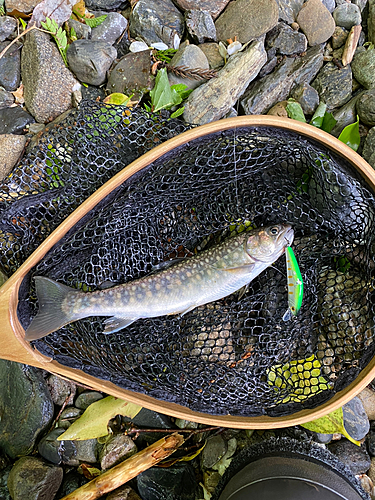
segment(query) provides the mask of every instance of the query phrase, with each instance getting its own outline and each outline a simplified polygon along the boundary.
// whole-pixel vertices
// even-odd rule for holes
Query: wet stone
[[[153,428],[162,429],[164,428],[171,429],[175,428],[169,416],[164,414],[152,411],[145,408],[142,408],[138,414],[133,418],[131,420],[135,425],[140,427],[147,428]]]
[[[50,466],[44,463],[39,458],[27,456],[20,459],[15,463],[8,477],[8,487],[13,500],[30,500],[53,499],[61,484],[63,477],[63,468]]]
[[[77,465],[80,463],[75,459],[77,451],[76,445],[79,441],[59,441],[56,439],[66,431],[60,428],[56,428],[42,438],[38,446],[38,451],[40,455],[48,461],[54,464],[58,464],[63,463],[71,465]]]
[[[13,104],[14,100],[14,97],[11,92],[6,91],[4,88],[0,87],[0,109],[7,107],[9,107]]]
[[[198,46],[206,56],[209,64],[210,69],[217,69],[221,68],[224,64],[224,59],[221,55],[219,51],[219,45],[216,43],[205,43]]]
[[[225,454],[227,450],[227,444],[222,437],[223,436],[218,435],[208,439],[206,445],[201,453],[201,458],[202,468],[209,469],[213,467]]]
[[[311,84],[317,91],[322,101],[326,103],[328,108],[331,109],[339,107],[345,104],[351,98],[352,88],[352,73],[350,65],[340,69],[329,61],[318,74],[316,78]]]
[[[73,27],[75,31],[77,36],[77,39],[90,39],[91,35],[91,27],[85,24],[80,22],[73,19],[70,19],[67,21],[70,31]]]
[[[284,23],[279,23],[276,27],[271,30],[267,35],[267,40],[266,44],[267,48],[275,48],[278,53],[284,55],[288,55],[305,52],[307,48],[307,40],[306,36],[302,33],[297,32]]]
[[[34,446],[37,438],[51,423],[53,416],[53,404],[45,382],[40,371],[29,366],[9,361],[0,360],[0,378],[2,382],[0,386],[0,412],[1,416],[0,427],[0,447],[4,453],[13,458],[30,453]]]
[[[338,26],[337,26],[332,36],[332,45],[333,49],[336,49],[342,47],[345,43],[349,33],[345,28]]]
[[[21,108],[22,107],[17,106],[17,107],[6,108],[0,109],[0,134],[23,134],[25,131],[27,125],[35,121],[33,117],[28,113]]]
[[[321,0],[306,0],[297,17],[297,22],[308,40],[309,46],[314,46],[322,43],[328,40],[332,35],[335,29],[335,22],[329,10],[322,4]]]
[[[60,499],[66,496],[76,490],[80,487],[87,483],[89,481],[82,475],[74,470],[64,474],[64,477],[60,488],[55,498]],[[46,498],[42,500],[47,500]]]
[[[20,61],[21,59],[20,54],[20,50],[21,46],[16,43],[8,50],[0,60],[0,84],[5,90],[10,91],[15,91],[19,87],[20,81]],[[0,43],[0,53],[8,46],[10,42],[6,41]]]
[[[329,444],[328,448],[330,452],[337,456],[337,458],[350,468],[353,474],[362,474],[366,473],[370,466],[371,460],[369,455],[366,449],[365,445],[358,446],[343,438],[339,441],[336,441]]]
[[[369,432],[370,426],[369,420],[367,416],[363,405],[361,401],[358,397],[354,397],[354,398],[343,406],[343,410],[344,426],[349,435],[356,440],[362,440],[366,435]]]
[[[337,26],[341,26],[349,30],[353,27],[352,26],[361,24],[362,19],[360,10],[358,6],[352,3],[346,3],[346,2],[338,6],[332,13],[334,19]]]
[[[235,0],[229,4],[221,16],[217,19],[215,23],[217,35],[217,40],[224,41],[230,38],[233,39],[236,35],[239,42],[245,43],[261,36],[271,30],[277,24],[279,12],[278,6],[275,0],[264,0],[260,2],[257,0]]]
[[[147,470],[137,476],[137,487],[142,500],[159,500],[162,498],[168,498],[168,500],[190,500],[195,497],[198,485],[195,476],[194,468],[189,464],[182,464],[166,468],[160,468],[154,467]]]
[[[144,93],[152,88],[152,82],[149,71],[151,60],[150,50],[140,52],[126,54],[113,68],[109,74],[107,85],[108,92],[112,93],[116,92],[123,93],[127,95],[134,93],[140,98]]]
[[[189,10],[205,10],[209,12],[213,19],[216,19],[220,13],[224,10],[226,6],[229,2],[229,0],[175,0],[175,4],[184,11]]]
[[[117,12],[109,12],[105,20],[98,26],[92,29],[91,41],[100,40],[108,43],[112,45],[123,33],[126,30],[128,23],[124,16]]]
[[[102,394],[96,391],[83,391],[77,398],[75,402],[75,406],[80,409],[83,410],[87,409],[91,404],[103,398]]]
[[[276,0],[279,7],[279,19],[286,22],[286,23],[291,24],[295,21],[298,14],[305,0]]]
[[[357,115],[356,106],[357,101],[364,91],[358,93],[343,106],[333,112],[333,115],[337,122],[333,129],[331,130],[331,134],[338,138],[343,129],[345,127],[350,124],[354,123],[357,119]]]
[[[127,1],[125,0],[85,0],[85,4],[86,8],[95,10],[99,10],[108,11],[124,9],[127,5]]]
[[[13,18],[8,16],[1,16],[0,19],[0,42],[4,41],[6,39],[12,35],[14,35],[16,31],[17,27],[17,23],[16,19]]]
[[[77,441],[75,442],[76,448],[76,454],[74,458],[80,462],[95,464],[98,460],[97,456],[98,444],[96,439],[86,439],[88,440]]]
[[[209,12],[201,10],[187,10],[185,13],[185,20],[188,31],[193,40],[197,43],[201,44],[207,41],[216,41],[216,30],[214,22]]]
[[[307,83],[302,83],[293,88],[290,97],[294,98],[301,106],[305,114],[308,115],[313,114],[319,103],[319,96],[317,91]]]
[[[207,58],[198,46],[194,45],[185,45],[184,47],[179,49],[173,57],[170,64],[174,66],[183,66],[192,69],[194,68],[209,69],[209,64]],[[170,72],[168,77],[170,85],[181,84],[185,84],[190,89],[195,89],[206,81],[204,80],[197,80],[179,77]]]
[[[3,500],[11,500],[10,494],[9,491],[7,484],[9,474],[12,468],[12,465],[10,465],[4,469],[0,471],[0,499]]]
[[[133,9],[130,18],[130,32],[133,38],[140,37],[149,45],[155,42],[164,42],[168,47],[173,48],[176,33],[181,40],[184,32],[184,17],[171,0],[154,0],[152,3],[147,0],[138,0]]]
[[[53,402],[58,406],[62,406],[65,402],[67,400],[66,404],[72,405],[76,391],[76,387],[74,383],[63,379],[55,375],[50,375],[47,380],[47,384],[49,388]]]
[[[357,51],[351,64],[353,76],[363,87],[367,89],[375,87],[375,49],[367,49],[361,48],[357,50]]]
[[[4,179],[12,170],[17,163],[24,149],[26,141],[26,137],[21,135],[9,134],[0,134],[0,180]]]
[[[365,388],[359,395],[364,407],[369,420],[375,420],[375,392],[369,388]],[[366,137],[362,153],[363,158],[368,162],[370,158],[375,152],[375,126],[369,130],[369,131]]]
[[[133,441],[130,437],[122,434],[113,434],[104,445],[99,454],[99,457],[102,470],[106,470],[119,463],[123,461],[136,453],[137,453],[137,447]]]
[[[118,488],[109,494],[106,498],[106,500],[142,500],[136,492],[130,487],[125,485],[119,488]]]
[[[375,89],[371,89],[364,92],[358,99],[356,103],[356,109],[361,121],[365,124],[371,127],[375,126]]]

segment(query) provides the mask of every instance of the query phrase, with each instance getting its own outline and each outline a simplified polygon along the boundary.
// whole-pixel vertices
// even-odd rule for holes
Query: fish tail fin
[[[62,307],[63,301],[71,294],[83,293],[79,291],[45,277],[38,276],[33,279],[35,279],[36,291],[39,304],[39,311],[25,332],[25,338],[27,341],[36,340],[45,336],[59,329],[63,326],[75,320],[67,313],[63,311]]]

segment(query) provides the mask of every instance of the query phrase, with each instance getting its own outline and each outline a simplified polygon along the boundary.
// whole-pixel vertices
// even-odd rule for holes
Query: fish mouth
[[[288,244],[285,246],[291,246],[292,243],[294,239],[294,232],[293,227],[288,224],[289,225],[285,225],[285,231],[282,237],[286,242]]]

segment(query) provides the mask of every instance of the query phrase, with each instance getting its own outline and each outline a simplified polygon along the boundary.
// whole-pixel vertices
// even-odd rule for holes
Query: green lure
[[[292,316],[296,316],[301,308],[303,296],[303,281],[301,273],[294,253],[291,247],[286,247],[285,250],[286,260],[287,274],[288,296],[288,302],[289,308],[285,313],[283,317],[283,321],[288,321]]]

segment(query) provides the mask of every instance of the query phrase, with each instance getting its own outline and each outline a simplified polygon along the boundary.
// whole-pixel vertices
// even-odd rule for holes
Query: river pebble
[[[22,135],[10,134],[0,134],[0,180],[3,180],[12,170],[18,161],[24,149],[26,142],[26,137]]]
[[[77,398],[75,402],[75,406],[80,409],[83,410],[87,409],[91,404],[103,398],[103,396],[101,393],[94,391],[83,391]]]
[[[7,51],[4,55],[0,60],[0,84],[5,90],[10,91],[15,91],[18,87],[20,83],[20,73],[21,69],[20,65],[21,57],[20,59],[21,50],[20,52],[21,44],[13,44]],[[9,45],[9,41],[5,41],[0,43],[0,53]]]
[[[17,27],[17,21],[13,17],[5,16],[1,16],[0,19],[0,42],[15,34]]]
[[[128,23],[124,16],[117,12],[110,12],[105,15],[107,16],[103,22],[98,26],[92,29],[91,40],[98,40],[106,42],[110,44],[114,44],[119,37],[123,34],[127,27]]]
[[[362,93],[356,102],[356,109],[360,119],[363,123],[371,127],[375,126],[375,89],[371,89]]]
[[[353,73],[354,78],[362,85],[367,89],[375,87],[375,49],[371,48],[366,49],[362,48],[358,50],[354,57],[353,61],[351,65]]]
[[[113,466],[118,464],[124,460],[137,453],[137,447],[133,440],[129,436],[121,434],[113,434],[105,443],[99,453],[99,458],[102,471],[108,469]]]
[[[337,26],[340,26],[350,30],[352,26],[360,24],[362,20],[361,16],[361,12],[358,6],[352,3],[345,2],[337,7],[332,14],[334,19]]]
[[[277,53],[284,55],[290,55],[305,52],[307,49],[307,39],[305,35],[292,29],[291,27],[284,23],[279,23],[276,27],[271,30],[267,35],[266,48],[268,49],[272,48],[276,49]]]
[[[149,72],[149,68],[151,63],[151,57],[150,50],[145,50],[145,51],[134,53],[129,53],[122,57],[110,70],[107,85],[107,89],[109,93],[119,92],[130,96],[131,94],[135,93],[136,98],[140,98],[145,92],[151,90],[153,82]]]
[[[363,474],[367,472],[371,464],[371,460],[369,455],[366,449],[365,445],[358,446],[345,439],[340,440],[331,442],[328,446],[329,451],[336,455],[343,463],[349,467],[354,474]]]
[[[345,104],[350,99],[352,92],[352,73],[350,65],[340,69],[333,63],[329,62],[321,69],[316,78],[312,83],[312,87],[316,89],[319,95],[321,100],[327,104],[328,109],[332,110]]]
[[[110,44],[104,41],[78,40],[68,46],[67,57],[69,67],[80,81],[93,85],[98,86],[105,82],[107,71],[117,56],[117,50]]]
[[[190,500],[195,497],[195,493],[197,492],[198,486],[193,467],[190,464],[186,463],[178,466],[172,466],[168,468],[160,468],[154,467],[143,472],[137,476],[137,486],[142,500],[159,500],[162,498],[168,498],[168,500]]]
[[[208,11],[200,10],[187,10],[185,13],[185,20],[187,29],[190,35],[195,42],[200,44],[209,41],[216,41],[216,30],[214,22],[211,15]]]
[[[303,32],[307,38],[310,46],[318,45],[327,41],[332,35],[335,29],[335,22],[330,12],[329,11],[320,0],[308,0],[303,5],[297,17],[297,22]]]
[[[306,83],[300,83],[292,89],[290,96],[296,100],[301,106],[303,110],[306,115],[312,115],[316,109],[319,104],[319,95],[317,91],[310,85]]]
[[[198,46],[191,44],[181,47],[174,56],[171,61],[171,66],[181,66],[190,69],[198,68],[205,69],[209,69],[208,59],[204,53]],[[170,85],[181,84],[185,84],[188,89],[195,89],[205,82],[205,80],[195,80],[178,76],[170,72],[168,76]]]

